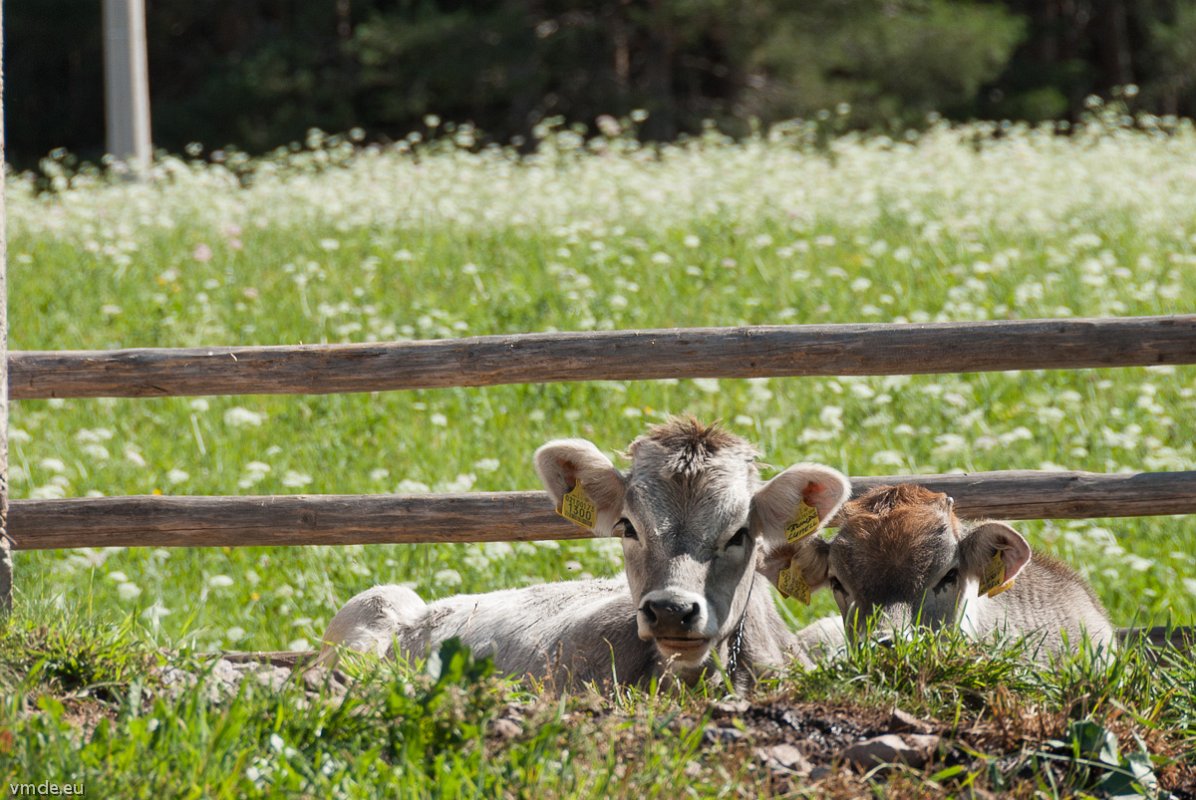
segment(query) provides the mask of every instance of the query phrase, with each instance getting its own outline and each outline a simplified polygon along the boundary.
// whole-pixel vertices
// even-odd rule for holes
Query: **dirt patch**
[[[68,697],[62,699],[64,709],[63,720],[79,729],[84,739],[89,739],[100,721],[106,719],[111,723],[117,719],[117,709],[111,704],[92,698]]]
[[[1096,785],[1105,772],[1092,769],[1090,778],[1075,777],[1076,764],[1064,758],[1052,760],[1051,740],[1062,738],[1070,721],[1060,713],[1011,705],[1003,722],[962,720],[956,725],[913,715],[900,710],[770,698],[753,701],[735,699],[680,711],[667,721],[668,741],[678,742],[699,734],[702,742],[685,771],[686,779],[722,786],[732,797],[803,796],[838,798],[874,796],[879,782],[886,797],[929,797],[969,795],[979,797],[1031,797],[1047,771],[1063,786]],[[620,763],[615,775],[626,779],[629,792],[641,760],[650,759],[644,744],[662,737],[661,725],[615,710],[607,703],[587,702],[567,713],[565,723],[597,741],[612,743]],[[1182,800],[1196,800],[1196,766],[1189,766],[1166,735],[1155,731],[1142,738],[1151,753],[1171,760],[1155,765],[1159,788]],[[553,715],[552,703],[533,706],[511,706],[490,726],[490,746],[497,748],[535,731],[541,714]],[[1145,732],[1127,721],[1108,720],[1107,728],[1118,736],[1124,754],[1136,749],[1134,736]]]

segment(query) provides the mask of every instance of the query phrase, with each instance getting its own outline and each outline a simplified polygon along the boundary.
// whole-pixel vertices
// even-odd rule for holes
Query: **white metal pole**
[[[144,0],[104,0],[103,9],[107,148],[110,154],[140,169],[148,166],[152,157],[148,73],[146,50],[145,15]]]

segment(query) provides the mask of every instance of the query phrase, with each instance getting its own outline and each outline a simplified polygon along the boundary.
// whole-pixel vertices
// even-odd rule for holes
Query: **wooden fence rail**
[[[565,381],[922,374],[1041,369],[1066,369],[1196,363],[1196,315],[1175,316],[918,324],[846,324],[547,333],[372,344],[67,351],[13,351],[9,357],[11,399],[65,397],[125,397],[299,393],[316,394]]]
[[[588,532],[557,517],[543,491],[425,495],[302,495],[231,497],[186,497],[150,496],[12,501],[8,528],[19,550],[112,546],[151,546],[156,547],[317,545],[391,543],[510,541],[587,538]],[[859,477],[852,480],[857,493],[885,483],[912,481],[952,494],[960,516],[1011,519],[1113,517],[1196,513],[1196,471],[1125,474],[1007,471],[952,475]]]

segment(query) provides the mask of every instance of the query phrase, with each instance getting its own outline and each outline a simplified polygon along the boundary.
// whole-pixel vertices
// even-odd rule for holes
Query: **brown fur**
[[[938,542],[945,533],[957,541],[960,535],[958,522],[950,511],[951,505],[948,496],[913,484],[878,487],[845,504],[841,513],[841,529],[848,534],[840,541],[856,552],[871,554],[861,560],[876,565],[877,576],[863,575],[859,577],[878,587],[893,583],[892,591],[898,591],[901,584],[911,578],[918,578],[937,567],[942,549]],[[905,568],[902,574],[894,574],[890,568],[891,560],[898,555],[904,560]]]
[[[877,548],[886,549],[911,537],[924,537],[944,518],[951,520],[953,531],[958,532],[949,497],[945,493],[933,492],[919,485],[904,484],[896,486],[881,486],[870,490],[860,497],[845,504],[840,515],[842,527],[850,527],[856,531],[857,540],[864,541],[875,538]]]
[[[841,584],[836,590],[845,623],[868,616],[883,608],[885,623],[897,631],[907,625],[911,614],[933,627],[964,623],[970,635],[980,637],[994,632],[1040,636],[1039,658],[1078,644],[1084,632],[1100,645],[1113,646],[1111,624],[1093,589],[1072,568],[1040,553],[1031,561],[1028,545],[1010,526],[993,522],[959,523],[949,496],[912,484],[874,488],[842,507],[840,533],[826,544],[816,542],[802,554],[803,571],[810,586],[834,576]],[[999,552],[1017,577],[1010,590],[992,598],[969,596],[965,617],[956,617],[963,585],[959,580],[934,588],[955,558],[960,576],[969,580],[972,593],[987,560]]]

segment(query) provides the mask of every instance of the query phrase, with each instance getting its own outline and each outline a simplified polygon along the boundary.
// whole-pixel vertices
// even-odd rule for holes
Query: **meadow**
[[[641,145],[630,135],[587,137],[570,130],[547,130],[535,155],[477,146],[468,128],[380,149],[321,135],[265,159],[160,157],[153,180],[134,184],[48,158],[44,178],[8,177],[10,348],[14,350],[382,341],[538,331],[713,325],[931,321],[1190,313],[1196,295],[1196,131],[1186,122],[1125,126],[1109,114],[1063,137],[1050,128],[935,125],[915,137],[823,136],[807,124],[735,143],[716,134],[673,145]],[[16,553],[16,609],[0,649],[0,773],[81,774],[134,793],[121,774],[159,747],[193,753],[142,785],[186,787],[195,796],[253,793],[365,796],[397,786],[417,794],[519,793],[554,776],[552,796],[591,795],[604,774],[612,794],[667,790],[679,781],[698,794],[769,789],[730,761],[689,769],[700,741],[674,730],[678,714],[702,717],[708,696],[618,698],[606,711],[624,713],[612,743],[634,732],[641,777],[617,776],[626,749],[562,749],[574,711],[548,703],[539,732],[499,751],[465,747],[485,715],[522,693],[502,683],[483,703],[460,699],[496,679],[465,658],[448,695],[395,690],[413,675],[394,667],[363,680],[358,711],[293,711],[279,698],[249,691],[223,709],[196,698],[130,700],[161,648],[192,658],[217,649],[308,649],[342,601],[375,582],[405,582],[426,598],[618,571],[617,541],[327,548],[99,549]],[[529,456],[549,438],[583,435],[613,455],[650,424],[687,411],[757,442],[770,471],[809,459],[858,475],[1013,469],[1190,470],[1196,455],[1196,367],[898,377],[604,382],[326,396],[15,401],[11,406],[10,483],[13,498],[137,494],[396,493],[538,489]],[[1196,615],[1196,542],[1189,517],[1017,522],[1034,548],[1062,557],[1088,577],[1118,625],[1192,624]],[[1168,743],[1158,751],[1192,753],[1196,727],[1191,692],[1154,686],[1144,654],[1130,653],[1114,669],[1103,704],[1075,701],[1074,686],[1101,683],[1096,664],[1054,683],[1010,659],[975,679],[992,690],[1013,683],[1085,720],[1119,703]],[[393,759],[424,741],[427,771],[368,769],[343,756],[371,739],[353,713],[385,729],[387,719],[463,720],[459,741],[433,724],[374,744]],[[939,718],[986,713],[981,689],[927,697],[924,670],[905,664],[919,679],[902,687],[855,691],[852,702],[912,702]],[[101,697],[112,729],[89,760],[64,744],[100,733],[75,734],[51,686]],[[777,692],[839,700],[852,661],[780,682]],[[975,659],[923,644],[954,686]],[[779,600],[797,625],[834,611],[828,595],[807,607]],[[281,762],[299,754],[277,780],[245,772],[263,752]],[[88,652],[86,669],[49,671],[46,653]],[[1178,718],[1140,707],[1167,690]],[[339,754],[328,769],[291,735]],[[1180,684],[1190,661],[1153,676]],[[311,730],[349,730],[319,745]],[[178,741],[154,739],[164,721]],[[880,679],[876,661],[855,668]],[[443,748],[465,753],[446,767]]]

